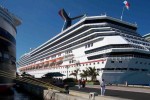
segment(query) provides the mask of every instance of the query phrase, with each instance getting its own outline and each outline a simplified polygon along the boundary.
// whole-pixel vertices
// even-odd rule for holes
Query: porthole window
[[[136,61],[136,65],[138,62],[139,61]]]

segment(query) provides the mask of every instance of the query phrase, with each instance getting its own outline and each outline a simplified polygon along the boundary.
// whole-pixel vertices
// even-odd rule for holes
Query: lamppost
[[[80,62],[78,61],[76,61],[76,68],[77,74],[76,79],[78,76],[79,71],[80,73]],[[77,80],[78,80],[78,79],[77,78]]]
[[[67,79],[68,77],[68,70],[69,66],[66,66],[67,70]]]

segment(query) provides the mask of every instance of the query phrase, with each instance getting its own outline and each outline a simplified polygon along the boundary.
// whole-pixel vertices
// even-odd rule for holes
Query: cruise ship
[[[57,35],[41,45],[29,52],[22,55],[18,61],[19,67],[20,72],[25,72],[29,74],[33,75],[37,78],[39,78],[46,74],[46,73],[59,72],[65,75],[63,78],[74,77],[69,75],[79,68],[78,78],[80,78],[80,74],[84,70],[89,67],[95,67],[98,73],[97,80],[105,79],[106,82],[112,84],[123,84],[126,82],[129,84],[137,84],[144,85],[149,84],[150,80],[150,49],[150,43],[145,40],[137,31],[137,25],[114,18],[106,15],[94,16],[80,16],[81,18],[79,21],[72,25],[71,24],[71,17],[70,19],[63,9],[59,13],[66,22],[70,21],[70,22],[65,24],[63,30]]]
[[[144,38],[148,41],[150,42],[150,33],[146,34],[142,37]]]
[[[16,27],[21,24],[21,20],[13,14],[8,11],[9,10],[1,6],[0,7],[0,71],[3,71],[11,75],[13,76],[11,77],[15,77],[16,73],[16,34],[17,30]],[[1,73],[0,78],[0,92],[3,92],[13,85],[13,80],[11,78],[7,77],[3,77],[2,73],[0,72]]]

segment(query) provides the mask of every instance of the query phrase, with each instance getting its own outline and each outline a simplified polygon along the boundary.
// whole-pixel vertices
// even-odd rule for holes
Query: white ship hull
[[[106,83],[109,84],[125,84],[127,82],[128,84],[141,85],[148,85],[150,81],[150,76],[148,72],[146,71],[142,71],[140,68],[139,71],[132,71],[132,68],[130,71],[130,67],[131,69],[133,64],[134,65],[136,62],[134,61],[139,61],[139,65],[136,65],[140,67],[140,62],[143,61],[150,62],[150,60],[147,60],[138,58],[124,57],[125,58],[115,58],[116,62],[116,64],[112,64],[110,63],[112,58],[107,58],[99,60],[92,61],[91,66],[94,66],[97,70],[99,73],[98,77],[97,75],[97,80],[105,79]],[[85,69],[90,66],[89,65],[87,67],[86,65],[87,62],[79,62],[82,64],[80,64],[81,66],[70,67],[67,69],[66,67],[61,67],[57,69],[55,68],[49,68],[43,69],[45,68],[38,70],[32,70],[27,72],[37,78],[41,78],[45,73],[54,72],[59,72],[65,75],[64,77],[63,75],[63,79],[67,78],[67,73],[63,73],[66,72],[68,70],[68,77],[76,78],[74,77],[76,76],[69,76],[74,70],[79,69],[81,70],[78,74],[82,73],[82,70],[83,70],[87,70]],[[109,68],[125,68],[122,66],[126,66],[127,70],[121,69],[105,70],[100,70],[98,69],[106,68],[108,67],[109,65]],[[123,59],[124,64],[120,64],[119,61],[121,59]],[[150,65],[146,65],[141,69],[144,69],[148,67]],[[80,75],[77,75],[78,79],[82,78],[80,76]],[[89,80],[92,78],[88,77],[88,81]],[[89,64],[91,62],[87,63]],[[99,64],[96,63],[99,62]],[[92,64],[95,63],[95,65]],[[84,63],[85,65],[83,66]],[[102,63],[103,61],[103,65]]]
[[[126,84],[127,81],[127,84],[134,85],[148,85],[149,84],[149,80],[150,76],[149,78],[148,74],[139,72],[102,72],[104,73],[100,73],[101,77],[101,78],[105,79],[107,84]]]
[[[149,84],[150,78],[148,75],[150,72],[150,68],[148,67],[150,64],[150,43],[146,42],[136,31],[137,27],[135,25],[125,22],[120,21],[120,20],[105,16],[95,16],[91,17],[88,17],[81,20],[61,33],[56,36],[32,51],[22,56],[18,62],[20,66],[19,70],[22,72],[26,72],[38,78],[42,77],[45,74],[51,72],[59,72],[65,75],[63,78],[71,77],[76,78],[69,75],[79,68],[78,78],[79,80],[81,73],[89,67],[95,67],[98,73],[99,71],[99,76],[97,76],[97,80],[101,80],[103,77],[108,83],[115,84],[124,84],[127,80],[128,84]],[[87,79],[90,80],[90,77]],[[80,23],[84,23],[83,25]]]

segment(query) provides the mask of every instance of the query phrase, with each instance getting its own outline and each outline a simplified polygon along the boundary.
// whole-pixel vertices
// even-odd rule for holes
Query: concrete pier
[[[16,85],[20,86],[18,88],[27,92],[28,92],[33,95],[38,96],[38,98],[43,99],[43,91],[47,89],[44,87],[32,84],[21,82],[20,83]]]
[[[65,89],[53,86],[49,84],[49,87],[47,82],[47,84],[43,82],[40,82],[40,81],[33,78],[34,79],[30,78],[27,78],[27,77],[25,78],[20,78],[20,80],[26,80],[24,81],[16,81],[16,87],[22,90],[29,92],[31,94],[36,96],[42,100],[89,100],[86,98],[77,96],[68,94],[67,93],[66,91],[62,91],[60,90],[65,90]],[[51,86],[51,90],[50,88]]]
[[[44,87],[31,84],[23,83],[18,84],[20,85],[20,89],[22,89],[36,96],[42,100],[89,100],[89,99],[82,97],[68,94],[64,93],[62,93],[59,91],[51,89],[47,89]]]
[[[71,87],[70,90],[70,94],[82,97],[88,97],[90,92],[97,92],[98,94],[99,95],[95,97],[95,100],[149,100],[150,94],[150,87],[146,86],[130,86],[130,84],[127,88],[127,86],[106,86],[105,96],[100,96],[101,92],[100,94],[101,90],[100,92],[100,86],[98,85],[86,85],[86,87],[84,88],[78,89],[77,85],[76,87]]]
[[[20,89],[24,90],[38,97],[42,100],[134,100],[139,100],[143,99],[144,100],[148,100],[150,96],[150,89],[147,85],[147,87],[131,86],[106,86],[106,91],[105,96],[100,96],[100,89],[99,85],[86,85],[86,87],[84,88],[78,89],[78,87],[77,86],[73,87],[70,87],[69,94],[63,92],[65,91],[60,91],[60,90],[64,90],[63,88],[59,89],[59,87],[48,88],[48,85],[41,84],[42,82],[38,84],[38,82],[33,81],[34,79],[33,80],[29,82],[29,80],[26,82],[17,82],[17,83],[20,87]],[[95,96],[94,99],[89,99],[90,94],[91,92],[95,92],[98,93],[98,96]],[[31,82],[33,83],[30,83]]]
[[[87,98],[81,97],[79,96],[67,94],[61,93],[59,91],[51,90],[44,90],[44,100],[90,100]]]

